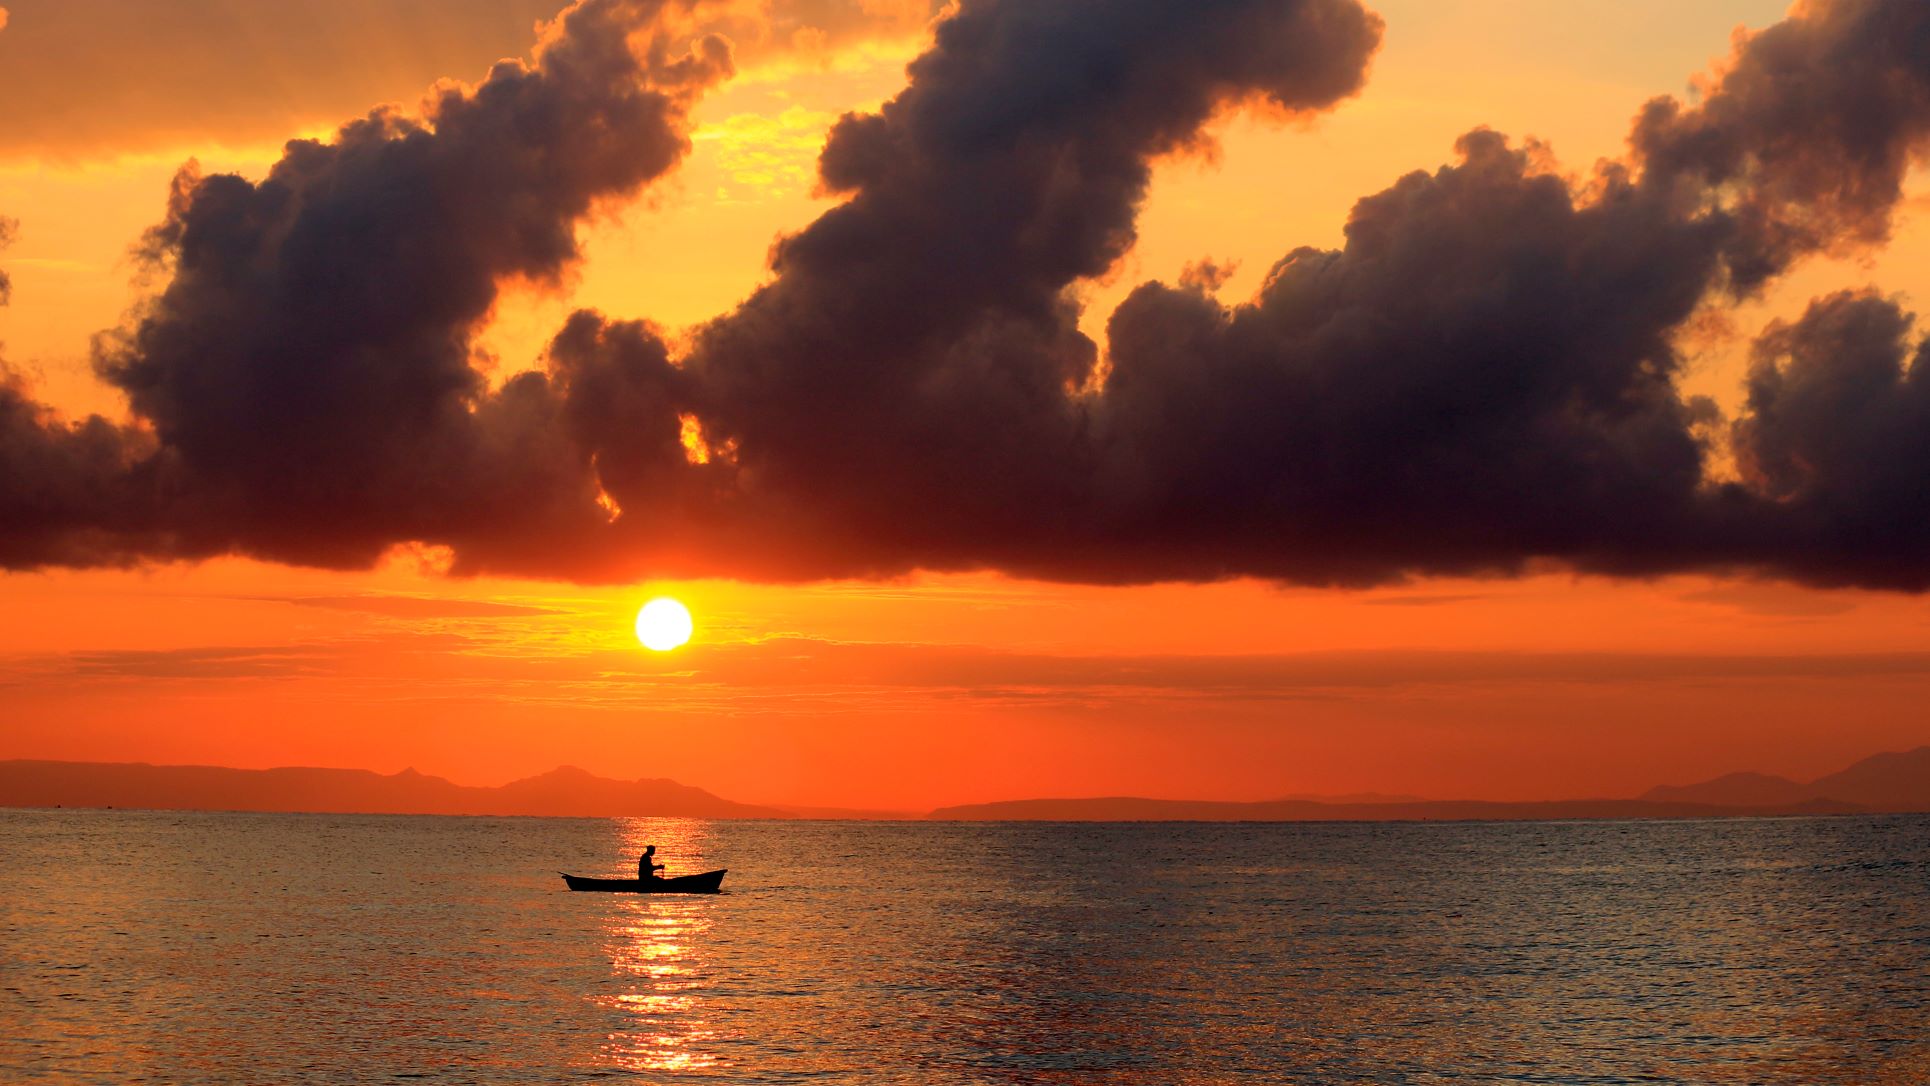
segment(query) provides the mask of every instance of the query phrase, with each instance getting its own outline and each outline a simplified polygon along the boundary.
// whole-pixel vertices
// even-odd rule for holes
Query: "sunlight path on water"
[[[596,997],[595,1002],[626,1017],[626,1027],[611,1032],[601,1055],[610,1066],[633,1072],[700,1071],[717,1067],[721,1061],[713,1046],[722,1036],[710,1018],[702,992],[711,982],[703,955],[712,924],[707,911],[712,903],[705,897],[641,897],[625,895],[614,899],[612,914],[606,925],[608,951],[615,974],[632,979],[627,989]],[[656,844],[660,861],[683,860],[675,874],[688,874],[700,869],[709,824],[693,821],[623,820],[625,844],[628,853],[641,853],[645,845]]]
[[[1677,822],[1470,824],[990,824],[458,818],[0,810],[8,873],[0,892],[0,1081],[328,1083],[410,1077],[436,1082],[504,1084],[618,1076],[653,1085],[822,1083],[838,1086],[1399,1086],[1457,1082],[1594,1086],[1639,1081],[1741,1086],[1921,1086],[1930,1076],[1930,816]],[[723,895],[568,893],[554,872],[628,876],[647,842],[673,875],[728,867]]]

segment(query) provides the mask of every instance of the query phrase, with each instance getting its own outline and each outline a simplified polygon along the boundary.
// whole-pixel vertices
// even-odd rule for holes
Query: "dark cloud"
[[[1154,162],[1201,146],[1214,116],[1240,106],[1303,114],[1331,107],[1361,88],[1381,24],[1353,0],[966,1],[942,23],[898,98],[835,125],[821,158],[822,185],[845,201],[773,248],[771,281],[696,333],[682,358],[648,324],[577,313],[552,341],[545,367],[488,387],[469,339],[505,277],[554,282],[577,259],[574,226],[601,201],[631,196],[684,152],[684,107],[728,62],[644,0],[585,0],[568,11],[532,65],[501,65],[475,91],[446,90],[419,121],[381,110],[325,142],[296,142],[263,183],[186,174],[147,247],[171,277],[137,322],[102,347],[101,370],[128,395],[137,423],[90,439],[14,397],[15,461],[77,476],[0,521],[9,565],[238,551],[287,561],[361,565],[400,541],[448,545],[457,568],[600,580],[661,573],[794,578],[969,567],[1100,583],[1252,575],[1313,583],[1373,584],[1421,573],[1512,573],[1539,559],[1619,575],[1725,568],[1830,583],[1930,588],[1930,415],[1906,316],[1882,298],[1842,295],[1764,336],[1745,411],[1734,420],[1678,393],[1677,335],[1699,308],[1752,292],[1803,255],[1878,244],[1887,235],[1905,171],[1930,145],[1930,5],[1897,0],[1816,2],[1750,37],[1695,103],[1649,102],[1634,124],[1629,157],[1577,182],[1557,173],[1543,148],[1479,129],[1462,138],[1453,165],[1407,176],[1355,205],[1340,249],[1287,253],[1251,300],[1221,303],[1214,268],[1137,288],[1109,318],[1104,349],[1079,331],[1076,291],[1128,251]]]
[[[1129,245],[1150,159],[1195,140],[1216,107],[1259,96],[1291,109],[1321,108],[1356,88],[1379,27],[1351,5],[1275,5],[1169,24],[1175,5],[1123,3],[1098,27],[1076,6],[967,6],[913,69],[911,87],[877,115],[846,118],[823,152],[824,184],[852,199],[775,249],[773,283],[703,331],[687,365],[706,433],[734,449],[737,514],[770,526],[709,536],[720,567],[786,576],[985,566],[1052,578],[1109,581],[1254,575],[1317,583],[1371,584],[1417,573],[1508,573],[1541,558],[1620,575],[1742,566],[1813,579],[1831,557],[1761,489],[1713,484],[1715,406],[1678,395],[1675,333],[1714,293],[1749,291],[1803,253],[1878,242],[1899,199],[1902,170],[1930,136],[1930,8],[1902,3],[1822,3],[1741,44],[1724,77],[1693,107],[1658,100],[1637,118],[1630,164],[1610,164],[1580,187],[1555,174],[1541,149],[1478,130],[1461,140],[1458,165],[1406,178],[1355,207],[1340,251],[1298,250],[1279,261],[1256,299],[1228,308],[1212,297],[1211,275],[1140,287],[1109,319],[1103,382],[1092,382],[1101,352],[1077,331],[1068,286],[1104,271]]]
[[[1913,335],[1913,319],[1893,301],[1868,293],[1844,292],[1814,301],[1798,321],[1774,325],[1757,341],[1744,410],[1732,427],[1737,461],[1749,484],[1775,502],[1778,534],[1768,539],[1782,551],[1771,560],[1786,561],[1802,579],[1821,584],[1850,584],[1923,590],[1930,587],[1930,343]]]
[[[787,546],[733,559],[783,575],[1023,562],[1051,538],[1079,533],[1093,468],[1086,417],[1075,390],[1091,376],[1099,351],[1079,330],[1067,288],[1108,269],[1134,242],[1134,223],[1156,157],[1199,144],[1203,124],[1224,108],[1249,101],[1299,113],[1327,108],[1360,88],[1381,24],[1350,0],[1182,5],[1158,0],[1106,4],[968,4],[939,27],[934,48],[910,67],[911,85],[877,114],[847,116],[833,129],[820,163],[825,186],[851,198],[775,248],[773,283],[702,332],[690,363],[706,435],[733,448],[741,499],[759,515],[780,522]]]
[[[128,430],[98,416],[71,423],[60,419],[34,399],[23,377],[0,356],[0,568],[26,568],[49,565],[92,565],[131,560],[133,553],[161,550],[161,541],[144,528],[157,512],[151,475],[140,463],[154,451],[140,431]],[[0,252],[13,242],[17,226],[16,221],[0,217]],[[10,279],[0,269],[0,307],[10,302]]]
[[[1806,253],[1886,241],[1908,167],[1922,155],[1930,112],[1930,11],[1912,0],[1804,0],[1789,19],[1747,39],[1724,71],[1720,82],[1692,109],[1666,97],[1649,102],[1638,119],[1630,142],[1646,182],[1693,206],[1711,206],[1729,230],[1722,253],[1736,290],[1750,291]]]
[[[701,39],[690,53],[672,56],[667,35],[653,33],[663,5],[653,0],[583,0],[562,15],[530,65],[504,61],[473,89],[448,85],[420,120],[382,109],[346,126],[330,141],[294,141],[262,182],[185,172],[177,180],[167,219],[148,234],[146,252],[171,278],[136,323],[101,348],[98,367],[160,439],[171,479],[184,496],[181,546],[190,554],[242,549],[267,557],[325,564],[365,564],[397,538],[437,535],[461,540],[525,518],[556,532],[597,511],[569,464],[574,454],[533,374],[487,393],[470,338],[508,277],[553,284],[578,258],[575,225],[604,201],[626,197],[671,168],[688,149],[686,111],[697,92],[729,71],[728,51],[720,39]]]
[[[1413,174],[1355,207],[1341,251],[1300,250],[1276,264],[1256,299],[1228,309],[1200,290],[1149,283],[1130,296],[1109,321],[1112,373],[1092,412],[1102,462],[1099,488],[1133,558],[1207,576],[1223,568],[1311,581],[1371,583],[1398,571],[1466,573],[1514,569],[1531,557],[1640,564],[1653,540],[1679,540],[1692,529],[1704,458],[1692,426],[1712,409],[1677,397],[1669,334],[1698,304],[1715,265],[1708,233],[1668,217],[1640,187],[1612,178],[1594,200],[1579,202],[1561,179],[1535,169],[1534,156],[1489,131],[1461,140],[1462,163],[1431,174]]]
[[[161,526],[161,499],[153,462],[154,448],[143,432],[124,428],[97,415],[78,422],[62,421],[33,399],[23,380],[0,362],[0,567],[17,568],[127,564],[144,554],[165,555],[172,549]]]

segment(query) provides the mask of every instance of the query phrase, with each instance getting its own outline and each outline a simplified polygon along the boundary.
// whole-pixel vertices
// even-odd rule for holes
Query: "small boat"
[[[643,893],[720,893],[722,881],[727,868],[703,873],[668,878],[640,879],[622,879],[583,877],[559,872],[571,891]]]

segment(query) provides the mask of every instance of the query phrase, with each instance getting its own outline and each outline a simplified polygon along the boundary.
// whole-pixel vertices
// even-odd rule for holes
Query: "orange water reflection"
[[[628,1025],[608,1034],[601,1051],[601,1063],[626,1072],[700,1071],[721,1067],[725,1061],[715,1048],[723,1035],[704,999],[712,979],[706,939],[713,923],[709,910],[718,903],[711,897],[611,895],[612,912],[605,926],[605,946],[619,988],[594,999],[599,1005],[616,1012]],[[636,856],[649,844],[656,844],[658,861],[667,864],[666,875],[686,874],[709,869],[704,857],[710,832],[704,823],[682,820],[632,819],[619,823],[618,846],[625,856]]]
[[[465,819],[1,810],[0,1082],[378,1082],[400,1074],[503,1086],[622,1074],[637,1082],[835,1083],[843,1086],[1218,1086],[1670,1082],[1715,1086],[1923,1086],[1930,1083],[1930,817],[1727,820],[1701,822],[1384,825],[812,823],[621,824],[599,820]],[[648,839],[675,872],[733,866],[733,894],[689,897],[567,893],[551,866],[613,874]]]

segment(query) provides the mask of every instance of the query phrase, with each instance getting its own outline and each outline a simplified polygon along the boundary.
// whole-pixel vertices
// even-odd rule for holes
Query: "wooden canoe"
[[[585,877],[559,872],[571,891],[644,893],[719,893],[726,868],[708,872],[669,878],[639,879],[618,879]]]

